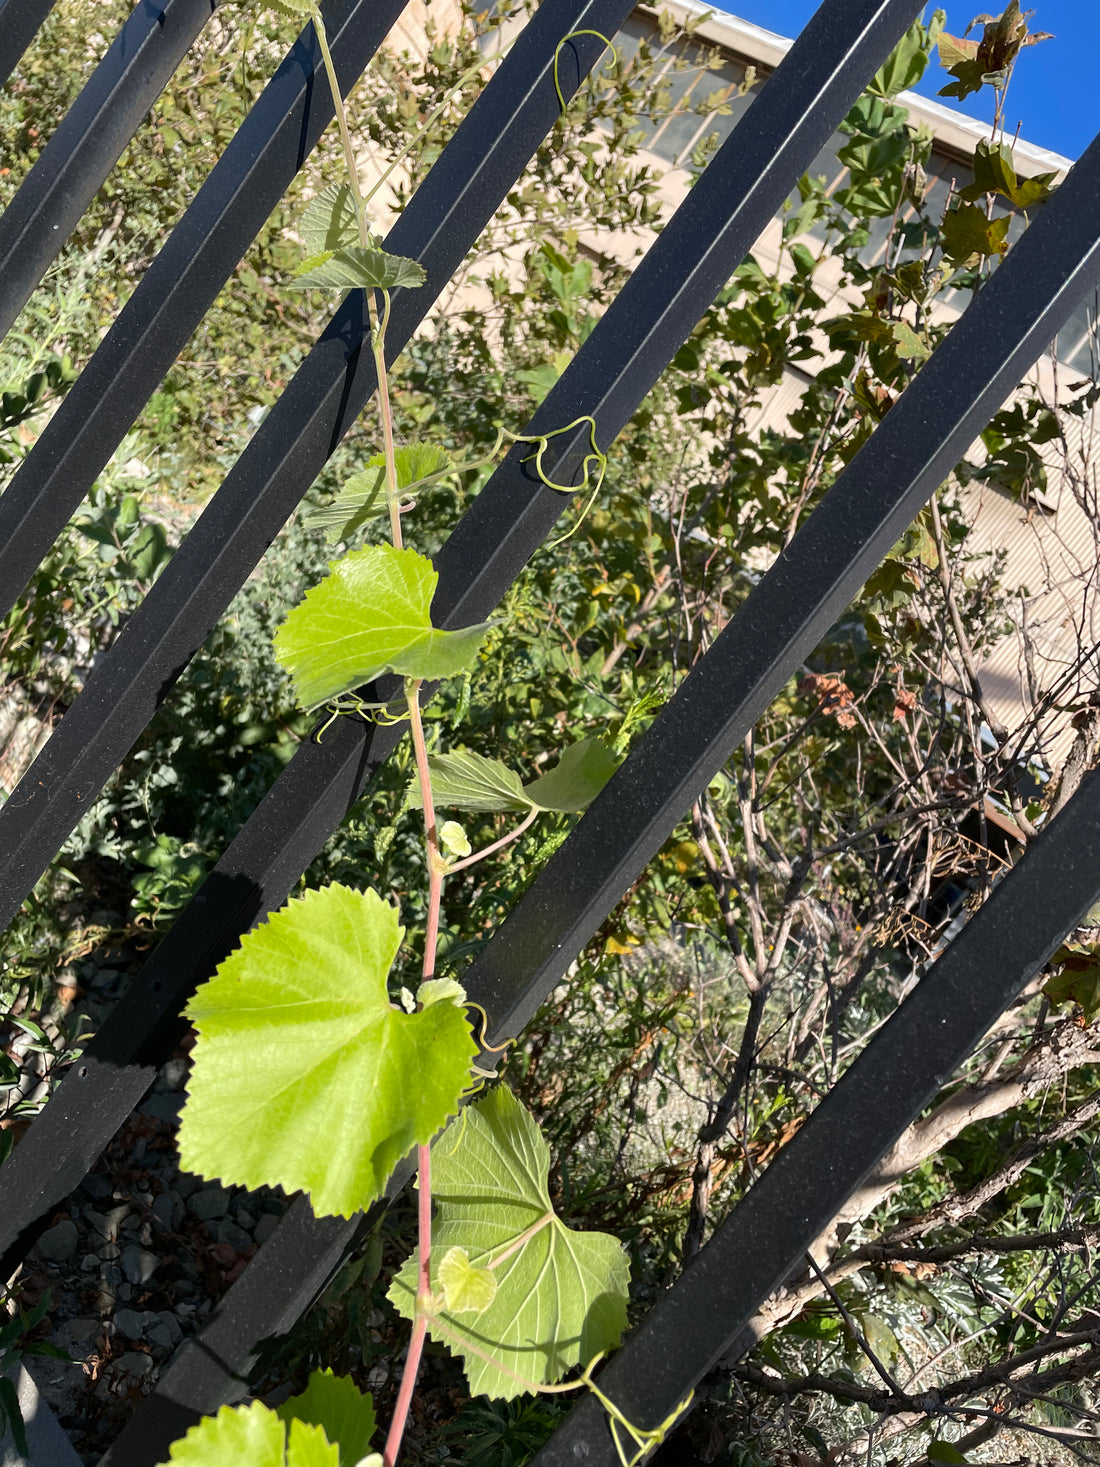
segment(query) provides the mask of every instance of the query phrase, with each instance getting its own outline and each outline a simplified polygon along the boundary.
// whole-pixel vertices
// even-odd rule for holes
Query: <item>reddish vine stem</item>
[[[414,1322],[397,1401],[383,1452],[384,1467],[395,1467],[406,1424],[418,1373],[426,1334],[431,1300],[430,1268],[431,1214],[430,1148],[422,1145],[418,1150],[418,1227],[419,1239],[418,1262],[418,1283]]]

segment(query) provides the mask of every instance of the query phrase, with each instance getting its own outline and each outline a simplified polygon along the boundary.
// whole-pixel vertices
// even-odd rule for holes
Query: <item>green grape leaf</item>
[[[355,1467],[367,1453],[376,1422],[371,1395],[362,1394],[350,1378],[335,1376],[330,1369],[314,1371],[304,1392],[290,1398],[276,1408],[276,1414],[285,1424],[295,1420],[321,1428],[328,1441],[336,1446],[339,1454],[338,1467]]]
[[[356,288],[394,289],[400,287],[418,287],[426,281],[426,272],[417,262],[405,257],[392,255],[380,249],[349,246],[334,251],[329,258],[295,276],[289,283],[297,287],[333,288],[343,291]]]
[[[581,740],[565,749],[554,769],[524,786],[517,774],[502,763],[465,749],[429,758],[434,803],[438,806],[485,812],[527,812],[531,810],[573,812],[585,809],[623,760],[598,738]],[[417,783],[410,788],[408,799],[410,808],[423,808]]]
[[[430,605],[439,579],[429,559],[414,552],[385,544],[357,550],[331,565],[330,574],[309,592],[278,629],[274,639],[275,656],[293,679],[300,707],[309,710],[388,671],[409,677],[434,680],[453,676],[473,661],[491,624],[483,623],[456,631],[435,630],[430,621]]]
[[[320,191],[307,205],[298,226],[307,257],[328,256],[341,249],[358,246],[359,241],[358,228],[350,185],[346,181],[331,184]]]
[[[293,1421],[289,1430],[277,1414],[258,1401],[238,1407],[223,1406],[215,1416],[204,1418],[171,1447],[168,1462],[173,1467],[224,1467],[228,1463],[241,1463],[251,1467],[343,1467],[338,1447],[328,1444],[322,1426]]]
[[[958,1449],[953,1443],[942,1439],[936,1439],[931,1442],[927,1449],[926,1454],[930,1462],[948,1464],[952,1467],[965,1467],[969,1460]]]
[[[531,802],[524,792],[519,775],[502,763],[468,750],[460,750],[429,757],[433,801],[438,806],[485,812],[509,811],[527,813],[531,808]],[[423,808],[418,781],[409,790],[408,803],[411,808]]]
[[[599,738],[589,738],[575,743],[564,750],[555,768],[524,787],[524,793],[534,806],[546,811],[573,812],[585,810],[623,761]]]
[[[427,1143],[457,1108],[476,1049],[464,1011],[444,1002],[408,1016],[390,1005],[385,979],[404,935],[394,908],[377,895],[334,884],[294,899],[252,931],[189,1001],[185,1012],[198,1031],[188,1092],[178,1135],[184,1168],[231,1185],[284,1187],[288,1191],[307,1190],[316,1214],[351,1216],[379,1197],[394,1167],[415,1145]]]
[[[446,1310],[453,1313],[471,1312],[481,1314],[492,1304],[497,1290],[496,1277],[490,1269],[472,1265],[464,1248],[452,1247],[438,1265],[437,1275],[443,1292]]]
[[[453,467],[451,458],[444,450],[433,445],[419,442],[413,442],[395,447],[395,464],[398,491],[405,491],[417,487],[425,481],[446,475]]]
[[[529,1388],[516,1379],[547,1385],[617,1343],[625,1326],[629,1265],[619,1241],[607,1234],[577,1232],[566,1227],[553,1211],[548,1192],[549,1150],[533,1118],[506,1088],[499,1087],[465,1111],[462,1123],[439,1138],[432,1149],[432,1194],[439,1210],[433,1232],[432,1293],[444,1293],[437,1269],[453,1247],[464,1250],[471,1265],[493,1272],[497,1286],[493,1301],[469,1323],[443,1309],[428,1323],[431,1335],[462,1355],[471,1392],[510,1400]],[[416,1255],[406,1262],[387,1295],[405,1317],[413,1316],[417,1283]],[[494,1357],[494,1364],[473,1352],[475,1348]]]
[[[348,538],[365,524],[385,514],[387,507],[384,495],[385,481],[385,459],[383,453],[372,457],[364,469],[353,474],[342,485],[336,497],[330,504],[312,508],[304,518],[306,526],[325,529],[329,543]]]
[[[304,519],[307,525],[326,529],[329,543],[347,538],[364,524],[386,513],[385,501],[381,497],[385,484],[385,454],[379,453],[370,458],[363,470],[351,476],[342,486],[335,500],[329,505],[312,509]],[[456,471],[449,454],[431,445],[414,442],[397,448],[394,453],[398,492],[414,494]]]
[[[339,1447],[329,1443],[322,1427],[296,1419],[290,1422],[287,1429],[286,1467],[340,1467]]]

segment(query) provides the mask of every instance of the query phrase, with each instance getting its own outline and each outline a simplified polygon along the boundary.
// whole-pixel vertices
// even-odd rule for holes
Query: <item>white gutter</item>
[[[760,69],[773,70],[793,45],[793,41],[730,14],[723,13],[699,0],[668,0],[668,4],[643,4],[639,8],[654,15],[665,9],[681,22],[689,20],[698,22],[694,34]],[[977,143],[990,137],[990,127],[941,103],[907,91],[897,97],[916,122],[925,122],[933,132],[938,146],[970,161]],[[1063,174],[1072,167],[1073,160],[1020,139],[1014,145],[1016,172],[1021,178],[1051,172]]]

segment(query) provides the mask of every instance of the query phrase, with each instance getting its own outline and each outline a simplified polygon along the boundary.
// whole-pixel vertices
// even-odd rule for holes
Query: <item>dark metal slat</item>
[[[164,571],[0,812],[0,925],[6,924],[113,770],[120,763],[374,391],[374,367],[369,350],[363,293],[349,295]],[[559,0],[541,7],[446,148],[447,163],[434,167],[387,238],[387,249],[420,260],[429,280],[420,290],[395,292],[387,339],[388,357],[397,356],[555,121],[554,55],[558,41],[572,30],[586,31],[560,53],[560,84],[571,93],[604,48],[594,31],[613,32],[629,12],[629,0]],[[71,406],[79,382],[61,407]],[[0,523],[7,497],[0,499]]]
[[[334,115],[314,30],[309,24],[289,52],[104,339],[0,497],[0,617],[5,616],[223,286]],[[402,0],[332,0],[323,9],[341,90],[349,90],[402,11]]]
[[[0,84],[6,81],[53,8],[53,0],[0,0]]]
[[[0,338],[6,334],[47,269],[66,242],[100,186],[215,8],[212,0],[168,0],[163,9],[137,6],[0,218]]]
[[[1100,897],[1100,771],[1094,771],[1053,823],[1008,875],[724,1222],[690,1266],[599,1376],[599,1386],[633,1423],[651,1429],[666,1419],[712,1366],[731,1349],[743,1353],[752,1340],[742,1333],[762,1302],[779,1286],[884,1154],[957,1069],[1004,1010]],[[537,1467],[613,1467],[619,1461],[602,1408],[591,1396],[581,1402],[533,1460]]]

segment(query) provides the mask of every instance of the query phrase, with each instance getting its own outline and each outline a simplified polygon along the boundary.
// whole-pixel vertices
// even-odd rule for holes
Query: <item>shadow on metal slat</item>
[[[5,616],[181,350],[331,120],[334,110],[311,24],[304,29],[92,357],[0,497],[0,617]],[[349,91],[401,12],[403,0],[332,0],[323,8],[341,89]]]
[[[46,271],[64,245],[123,150],[213,12],[213,0],[169,0],[163,9],[137,6],[0,218],[0,338],[6,334]]]

